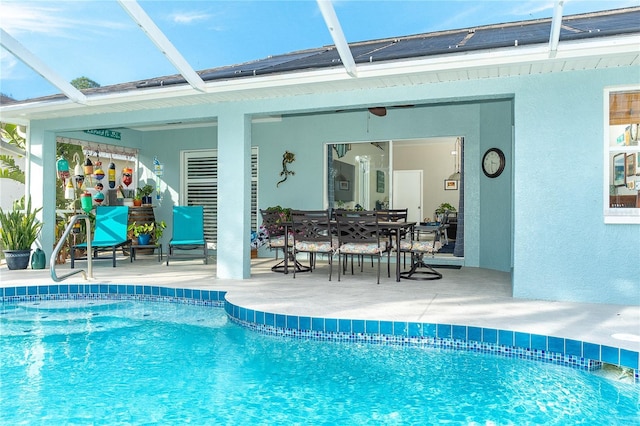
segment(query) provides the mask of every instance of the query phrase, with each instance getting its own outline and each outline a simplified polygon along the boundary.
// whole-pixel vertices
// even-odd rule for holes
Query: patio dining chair
[[[378,214],[374,211],[355,211],[337,210],[335,213],[337,224],[337,228],[339,243],[339,260],[338,281],[340,281],[340,274],[343,269],[341,262],[344,254],[345,263],[348,255],[365,256],[372,256],[377,258],[377,282],[379,285],[380,279],[380,262],[381,258],[387,251],[387,240],[380,235],[378,223]],[[352,275],[353,273],[353,259],[351,263]],[[361,262],[361,272],[363,268],[363,264]]]
[[[92,255],[94,259],[100,259],[99,252],[111,252],[110,256],[101,258],[108,258],[112,259],[112,265],[116,268],[116,252],[120,247],[125,255],[124,249],[128,247],[130,262],[132,262],[131,240],[127,237],[128,219],[129,208],[126,206],[96,206],[95,229],[91,241]],[[71,268],[74,269],[76,260],[86,260],[88,257],[76,258],[76,252],[78,249],[86,251],[88,243],[84,242],[71,246]]]
[[[434,280],[442,278],[442,274],[427,263],[425,257],[430,255],[432,256],[439,251],[442,246],[440,239],[442,234],[439,231],[433,232],[433,240],[419,239],[420,231],[416,231],[415,236],[411,233],[411,239],[400,244],[400,250],[411,253],[411,267],[409,271],[405,271],[400,274],[402,278],[413,280]]]
[[[286,220],[278,210],[260,209],[261,216],[263,221],[262,225],[266,230],[268,238],[267,243],[270,250],[276,250],[276,260],[278,260],[278,252],[282,250],[284,259],[275,265],[271,267],[272,271],[277,272],[285,272],[285,263],[286,256],[289,256],[290,250],[293,246],[293,238],[284,238],[288,229],[286,222]],[[285,248],[285,241],[288,246],[289,247]]]
[[[204,211],[203,206],[173,206],[173,220],[172,237],[168,245],[168,251],[166,264],[168,267],[170,259],[183,258],[193,259],[194,258],[203,258],[205,264],[208,264],[208,249],[207,242],[204,235]],[[196,253],[178,253],[175,251],[196,251]]]
[[[408,214],[408,207],[403,209],[386,209],[376,210],[380,222],[407,222]],[[400,230],[396,237],[396,241],[393,241],[393,237],[394,233],[388,230],[381,229],[381,234],[389,240],[387,249],[389,255],[393,250],[397,250],[401,243],[406,240],[407,234],[407,230]],[[388,263],[388,273],[390,277],[390,269]],[[403,259],[406,265],[406,255]]]
[[[328,255],[329,270],[329,281],[331,281],[332,275],[332,259],[334,254],[338,247],[338,239],[333,233],[328,210],[291,210],[291,217],[293,232],[293,253],[296,263],[298,253],[303,253],[305,252],[309,254],[310,271],[313,271],[317,254],[324,254]],[[294,268],[293,275],[295,279],[296,268]]]

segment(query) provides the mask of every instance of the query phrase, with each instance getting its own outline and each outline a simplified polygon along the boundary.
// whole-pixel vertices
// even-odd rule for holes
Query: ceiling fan
[[[383,117],[386,116],[387,112],[387,108],[385,107],[380,106],[376,107],[369,107],[368,110],[370,113],[379,117]],[[410,108],[415,106],[411,104],[406,104],[408,105],[396,105],[390,107],[392,108]]]
[[[386,116],[387,112],[387,111],[386,107],[369,107],[368,110],[370,113],[379,117],[383,117]]]
[[[387,107],[381,106],[377,106],[375,107],[368,107],[367,110],[372,114],[379,117],[383,117],[387,115]],[[406,104],[408,105],[395,105],[388,107],[391,108],[410,108],[416,106],[411,104]],[[336,110],[335,112],[339,113],[340,112],[350,111],[350,110]],[[355,111],[356,110],[352,110],[351,111]]]

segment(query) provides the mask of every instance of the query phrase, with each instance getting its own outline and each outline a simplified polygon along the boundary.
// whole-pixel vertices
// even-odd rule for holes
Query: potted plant
[[[276,206],[269,207],[265,210],[267,211],[280,213],[279,214],[281,218],[278,222],[290,222],[291,218],[290,214],[291,212],[291,208],[284,208],[278,205]]]
[[[36,240],[42,227],[42,222],[37,220],[36,216],[43,208],[32,210],[31,200],[29,200],[25,209],[24,202],[14,202],[12,212],[4,211],[0,207],[0,238],[2,242],[5,258],[9,269],[26,269],[29,263],[31,247]]]
[[[154,243],[157,243],[162,236],[163,230],[167,227],[164,221],[159,222],[150,222],[142,224],[137,224],[135,221],[128,226],[128,230],[138,239],[138,245],[149,245],[151,241],[151,237],[154,236]]]
[[[448,203],[442,203],[435,211],[435,213],[437,221],[442,221],[443,216],[448,212],[456,212],[456,208],[450,204]]]
[[[149,184],[146,184],[140,188],[137,189],[137,196],[138,198],[139,196],[142,201],[142,205],[151,205],[152,203],[152,198],[150,195],[153,191],[154,190],[153,186]]]

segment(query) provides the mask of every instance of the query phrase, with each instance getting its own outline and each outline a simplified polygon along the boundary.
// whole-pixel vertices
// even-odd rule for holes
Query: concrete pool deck
[[[133,284],[224,291],[229,302],[248,309],[288,315],[300,315],[329,318],[342,318],[453,324],[501,329],[566,338],[640,352],[640,299],[633,305],[594,304],[521,299],[513,299],[509,273],[477,268],[440,269],[444,279],[432,281],[397,281],[386,276],[386,263],[382,263],[380,285],[375,284],[375,268],[365,262],[364,273],[347,274],[337,281],[337,261],[334,267],[332,281],[328,281],[328,265],[320,263],[314,273],[284,274],[271,272],[270,267],[275,264],[274,258],[261,258],[252,260],[252,278],[245,280],[217,279],[215,260],[204,266],[201,261],[174,261],[168,267],[154,256],[141,256],[132,264],[123,258],[114,269],[108,261],[95,261],[94,266],[94,281],[84,281],[81,275],[72,276],[60,284]],[[48,269],[11,271],[4,264],[0,268],[0,287],[55,285]],[[57,274],[61,276],[70,270],[69,263],[56,267]]]

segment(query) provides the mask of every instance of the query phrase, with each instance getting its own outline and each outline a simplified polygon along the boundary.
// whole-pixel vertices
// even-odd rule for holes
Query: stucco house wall
[[[640,225],[605,225],[602,209],[604,113],[603,91],[604,87],[638,83],[638,66],[586,71],[571,71],[525,76],[401,86],[339,92],[326,91],[252,101],[229,101],[196,106],[163,108],[159,110],[116,113],[72,119],[34,121],[30,128],[35,160],[31,182],[42,180],[46,189],[51,182],[42,178],[53,173],[55,151],[49,145],[57,132],[88,128],[116,128],[164,120],[212,120],[218,127],[151,132],[129,131],[121,143],[139,148],[142,166],[151,169],[154,155],[163,160],[168,191],[161,212],[169,208],[169,199],[177,204],[180,187],[179,154],[182,149],[220,148],[220,184],[219,231],[221,240],[245,242],[228,253],[218,253],[218,271],[228,277],[241,278],[249,275],[248,211],[237,220],[238,206],[247,206],[249,195],[247,153],[251,144],[260,148],[260,206],[280,204],[308,208],[323,207],[324,143],[417,138],[457,135],[465,136],[465,266],[512,270],[514,296],[540,299],[623,304],[640,303],[640,279],[638,274]],[[498,179],[488,179],[481,173],[480,160],[487,148],[500,146],[507,156],[507,169]],[[284,150],[296,152],[295,176],[276,189]],[[334,111],[376,104],[417,105],[413,108],[390,108],[385,118],[372,117],[365,110],[339,113]],[[249,124],[250,116],[282,114],[282,121]],[[41,194],[40,201],[51,203],[49,194]],[[54,238],[48,234],[42,238],[51,246]],[[52,215],[52,208],[47,208],[43,214]]]

